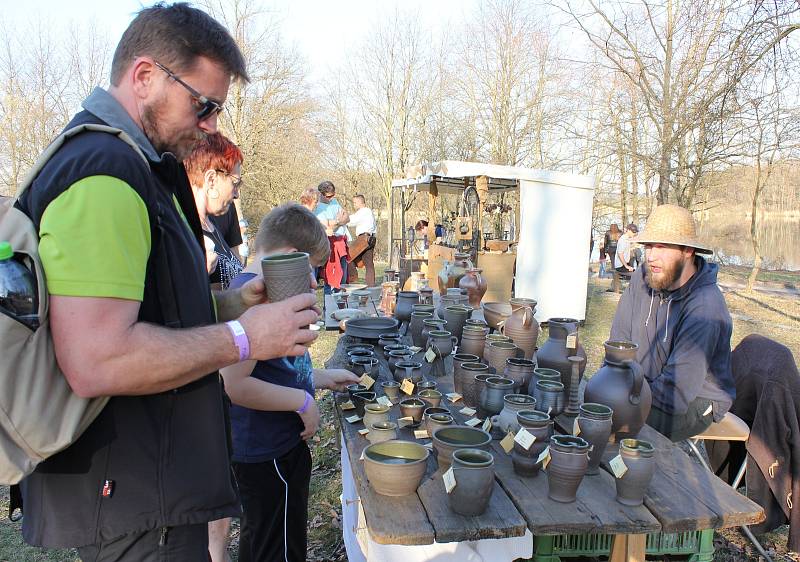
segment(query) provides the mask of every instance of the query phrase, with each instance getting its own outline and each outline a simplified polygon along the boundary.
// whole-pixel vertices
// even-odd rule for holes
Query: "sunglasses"
[[[198,92],[181,79],[174,73],[156,60],[154,64],[171,78],[186,89],[192,96],[200,108],[196,113],[198,120],[202,121],[221,112],[223,108],[222,105],[209,99]]]

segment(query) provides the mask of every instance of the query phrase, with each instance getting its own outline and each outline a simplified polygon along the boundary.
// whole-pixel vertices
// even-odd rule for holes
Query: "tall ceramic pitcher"
[[[578,326],[578,320],[566,318],[550,318],[548,322],[549,339],[536,352],[537,363],[540,368],[547,368],[559,371],[564,389],[565,396],[569,396],[569,390],[571,379],[571,364],[567,357],[572,355],[584,357],[584,361],[580,369],[581,378],[585,369],[586,352],[578,340],[575,352],[567,348],[569,335],[575,335],[577,340]]]
[[[510,337],[517,346],[523,350],[525,359],[533,359],[535,349],[539,332],[539,325],[534,316],[537,303],[535,300],[526,298],[513,298],[509,300],[512,310],[512,314],[505,322],[501,329],[501,333]]]

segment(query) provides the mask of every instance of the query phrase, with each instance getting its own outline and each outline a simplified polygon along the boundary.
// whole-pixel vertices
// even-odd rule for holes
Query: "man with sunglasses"
[[[260,360],[303,354],[316,334],[307,328],[319,316],[311,293],[267,305],[263,282],[257,278],[237,291],[212,294],[206,273],[201,225],[182,161],[202,138],[216,132],[218,116],[232,79],[247,80],[245,60],[228,31],[205,13],[181,3],[144,8],[125,31],[114,54],[109,91],[98,88],[88,97],[68,128],[83,124],[106,125],[123,131],[140,149],[106,132],[85,131],[64,143],[17,204],[36,223],[50,298],[50,322],[57,362],[75,392],[82,397],[110,396],[108,404],[83,435],[65,450],[47,459],[20,484],[24,503],[23,536],[28,543],[48,547],[77,547],[82,560],[207,560],[207,521],[238,515],[239,501],[230,469],[227,418],[218,369],[248,358]]]

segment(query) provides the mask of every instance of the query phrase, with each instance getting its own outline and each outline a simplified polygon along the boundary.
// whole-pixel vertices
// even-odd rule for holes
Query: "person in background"
[[[326,228],[326,232],[330,242],[331,252],[324,270],[325,284],[324,292],[328,294],[340,290],[342,284],[346,283],[347,277],[348,243],[351,238],[349,231],[345,226],[349,221],[349,215],[341,206],[335,198],[335,186],[331,181],[326,180],[318,184],[319,200],[313,212]]]
[[[374,249],[376,242],[376,223],[373,211],[366,204],[364,195],[356,195],[351,199],[356,210],[350,216],[347,226],[355,229],[356,237],[350,245],[348,268],[350,272],[349,277],[354,278],[354,282],[358,277],[357,266],[362,265],[365,269],[365,283],[372,288],[375,284]]]
[[[233,207],[232,203],[238,196],[242,182],[241,175],[242,154],[236,145],[218,132],[204,138],[184,162],[192,188],[205,239],[207,255],[207,267],[212,288],[217,289],[226,289],[233,278],[241,272],[243,265],[209,217],[224,215]]]
[[[247,221],[240,217],[239,202],[242,200],[236,198],[225,213],[221,215],[210,215],[209,217],[214,226],[218,230],[236,258],[244,264],[248,251],[246,236]]]
[[[606,253],[605,242],[606,238],[605,235],[600,242],[599,249],[599,267],[598,278],[604,278],[606,274]]]
[[[603,246],[606,254],[609,260],[609,265],[608,270],[615,268],[614,263],[618,241],[622,234],[617,223],[612,223],[604,235]]]
[[[634,240],[638,231],[637,224],[631,223],[627,227],[625,232],[618,240],[614,260],[614,266],[617,271],[626,275],[634,271],[632,263],[632,256],[631,251]]]
[[[313,188],[309,188],[304,190],[299,199],[299,203],[304,207],[313,213],[319,202],[320,195],[318,190]]]
[[[313,369],[308,353],[296,359],[283,358],[266,361],[246,361],[221,370],[226,389],[233,403],[231,410],[233,448],[233,464],[243,504],[238,560],[242,562],[279,561],[301,561],[306,559],[309,484],[311,471],[311,455],[305,441],[314,435],[319,424],[320,413],[314,398],[314,391],[321,388],[344,390],[346,385],[359,382],[359,377],[343,369]],[[301,251],[309,253],[312,266],[326,262],[330,248],[324,228],[310,211],[297,204],[286,204],[272,210],[262,221],[255,239],[255,261],[231,283],[235,288],[260,274],[260,259],[271,254]],[[310,288],[316,288],[316,281],[309,276]]]

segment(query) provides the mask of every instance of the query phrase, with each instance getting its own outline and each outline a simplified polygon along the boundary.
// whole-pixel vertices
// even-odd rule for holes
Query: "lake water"
[[[769,218],[761,221],[759,228],[759,234],[763,260],[763,269],[774,269],[800,270],[800,218]],[[709,243],[714,250],[717,260],[725,264],[751,266],[754,259],[750,237],[750,218],[743,217],[738,221],[719,221],[712,218],[698,225],[700,239]]]

